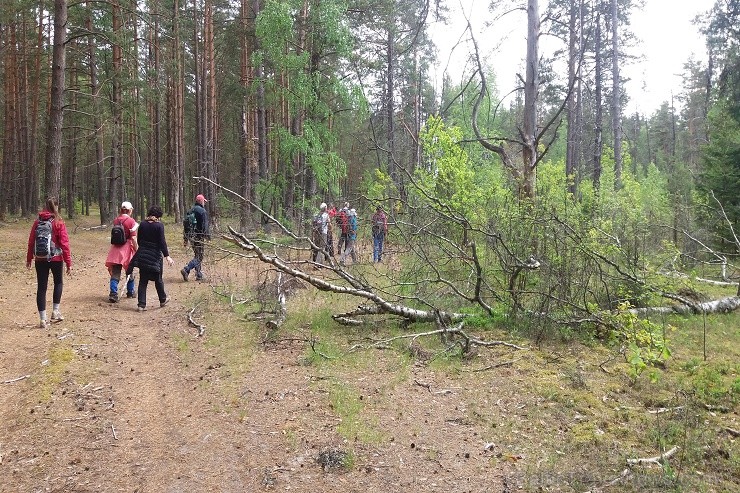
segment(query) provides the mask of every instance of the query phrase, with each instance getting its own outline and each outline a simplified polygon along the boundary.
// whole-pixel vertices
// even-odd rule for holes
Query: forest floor
[[[47,329],[36,328],[35,271],[25,269],[25,248],[31,221],[0,223],[0,492],[404,492],[623,491],[736,491],[740,474],[740,452],[734,431],[740,428],[738,413],[740,338],[737,315],[709,317],[712,367],[701,361],[698,328],[676,338],[680,347],[656,384],[645,376],[630,384],[623,360],[603,346],[554,341],[538,349],[517,351],[501,347],[477,352],[468,359],[435,357],[434,343],[423,343],[412,351],[378,350],[348,351],[355,343],[389,335],[382,327],[346,329],[333,324],[329,310],[348,302],[334,295],[299,289],[289,300],[289,321],[281,332],[269,333],[262,322],[246,322],[239,300],[262,280],[254,263],[211,248],[205,270],[207,282],[184,282],[178,273],[191,254],[180,243],[177,227],[166,225],[175,267],[165,269],[165,285],[172,302],[160,309],[153,286],[149,286],[149,310],[137,313],[135,299],[109,304],[107,274],[103,264],[109,244],[109,230],[91,229],[93,218],[67,220],[74,262],[72,275],[65,278],[62,311],[66,318]],[[654,457],[676,446],[680,449],[664,466],[626,466],[626,459]],[[485,337],[508,340],[512,334],[491,331]],[[202,338],[187,317],[206,327]]]

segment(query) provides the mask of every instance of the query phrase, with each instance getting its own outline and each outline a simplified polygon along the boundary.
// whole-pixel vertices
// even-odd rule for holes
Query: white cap
[[[322,202],[320,205],[320,209],[323,210],[327,208],[327,204]]]
[[[124,201],[121,205],[121,209],[132,210],[133,210],[133,207],[130,201]]]

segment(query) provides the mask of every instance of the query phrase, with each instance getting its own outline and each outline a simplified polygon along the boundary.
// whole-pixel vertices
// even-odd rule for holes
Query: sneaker
[[[136,297],[136,293],[134,292],[127,292],[126,295],[127,298],[134,298]]]
[[[185,282],[188,282],[188,277],[189,273],[184,267],[180,272]]]
[[[137,310],[139,311],[137,312],[142,312],[146,311],[146,307],[139,306]]]
[[[115,303],[119,301],[118,294],[115,292],[111,291],[109,295],[109,300],[111,303]]]
[[[165,307],[163,306],[167,305],[170,300],[170,299],[168,296],[165,300],[160,302],[160,307]]]
[[[59,310],[54,310],[52,313],[51,320],[54,321],[60,321],[64,320],[64,317]]]
[[[42,320],[39,321],[38,327],[44,329],[48,327],[48,325],[47,321],[42,319]]]

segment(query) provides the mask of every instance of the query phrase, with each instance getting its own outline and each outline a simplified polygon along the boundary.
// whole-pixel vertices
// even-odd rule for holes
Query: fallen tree
[[[212,183],[229,194],[247,203],[263,216],[263,221],[275,225],[281,233],[282,239],[270,240],[229,227],[223,237],[242,252],[275,270],[279,277],[286,276],[298,279],[318,290],[362,299],[356,308],[332,315],[337,324],[361,325],[376,321],[379,315],[396,317],[404,326],[413,323],[431,323],[438,327],[434,333],[460,337],[463,347],[484,343],[463,331],[468,317],[480,315],[534,327],[537,335],[550,327],[600,326],[619,329],[621,319],[613,315],[630,301],[617,287],[626,285],[676,302],[675,307],[634,307],[634,314],[728,312],[738,308],[738,300],[734,297],[703,303],[681,294],[666,283],[659,283],[658,273],[644,270],[622,246],[626,243],[614,233],[565,221],[555,213],[538,208],[513,206],[511,210],[495,207],[485,214],[479,213],[480,207],[462,207],[454,204],[468,199],[450,195],[449,186],[440,194],[438,185],[408,173],[406,196],[387,196],[377,199],[391,215],[393,245],[402,245],[394,253],[395,269],[371,270],[340,265],[331,257],[327,265],[307,260],[311,252],[320,249],[309,236],[297,233],[303,227],[289,228],[267,212],[238,194],[202,177],[197,178]],[[271,322],[278,327],[282,324],[287,308],[287,299],[277,278],[277,317]]]

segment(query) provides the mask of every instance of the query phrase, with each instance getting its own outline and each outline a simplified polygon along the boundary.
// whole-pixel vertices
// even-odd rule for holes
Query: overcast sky
[[[633,11],[631,29],[643,42],[630,50],[631,55],[643,58],[631,65],[622,68],[622,75],[632,79],[625,88],[631,101],[626,110],[629,113],[638,112],[649,115],[657,109],[663,101],[670,101],[672,91],[674,95],[681,90],[681,76],[684,63],[693,55],[695,59],[706,60],[706,52],[703,39],[691,22],[696,15],[710,9],[716,0],[645,0],[645,8]],[[459,0],[466,12],[473,12],[471,20],[478,44],[489,65],[493,66],[498,78],[499,93],[503,95],[514,87],[516,74],[521,73],[522,61],[526,48],[526,16],[524,12],[516,12],[492,23],[492,15],[487,11],[488,0]],[[463,72],[463,63],[469,50],[468,46],[459,46],[450,56],[450,52],[464,30],[465,22],[460,14],[461,6],[449,0],[454,21],[448,26],[437,25],[431,32],[439,47],[440,71],[445,69],[454,79],[470,72],[469,68]],[[546,49],[548,41],[543,39],[542,52]],[[541,0],[540,9],[545,4]]]

